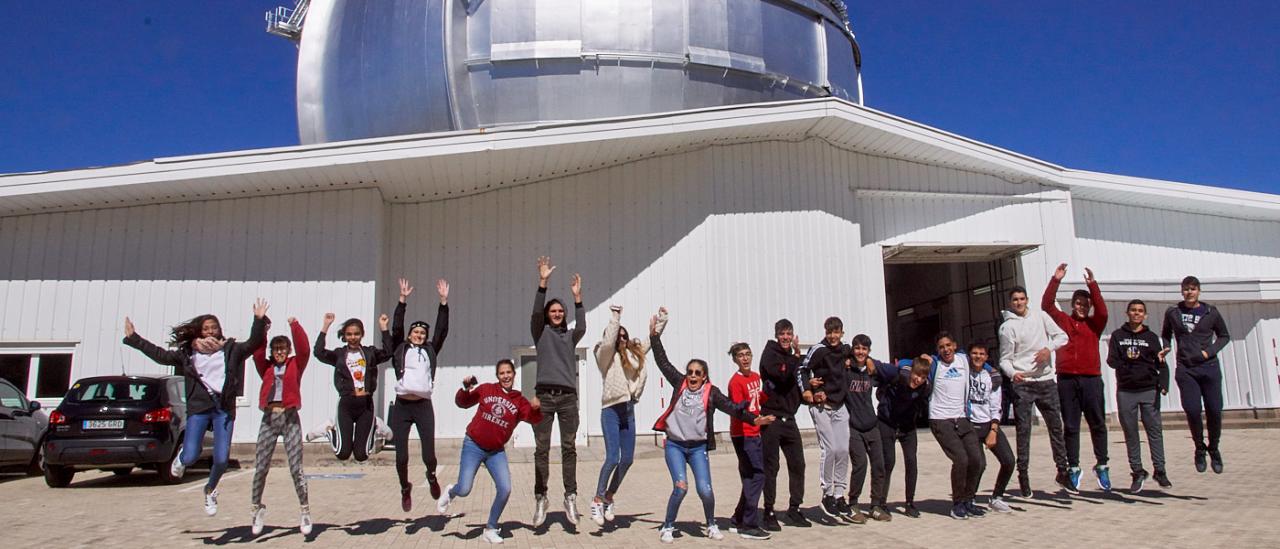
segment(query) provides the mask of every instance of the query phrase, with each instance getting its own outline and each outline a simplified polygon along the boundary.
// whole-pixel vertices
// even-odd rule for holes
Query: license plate
[[[83,429],[87,430],[106,429],[122,429],[124,425],[124,420],[83,420]]]

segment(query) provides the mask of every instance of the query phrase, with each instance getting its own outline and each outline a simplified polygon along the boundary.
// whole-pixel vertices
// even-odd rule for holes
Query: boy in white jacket
[[[1017,396],[1015,411],[1017,422],[1016,441],[1019,484],[1022,497],[1032,497],[1028,471],[1033,413],[1033,407],[1039,409],[1049,433],[1052,453],[1057,470],[1056,482],[1066,490],[1074,491],[1068,476],[1064,432],[1054,367],[1051,362],[1052,353],[1069,342],[1066,333],[1043,311],[1029,309],[1026,289],[1016,285],[1009,292],[1009,309],[1002,312],[1004,321],[999,328],[1001,358],[999,362],[1001,371],[1013,381],[1014,392]]]

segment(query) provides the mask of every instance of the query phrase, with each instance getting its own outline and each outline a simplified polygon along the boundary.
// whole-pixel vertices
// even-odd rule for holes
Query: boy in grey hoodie
[[[1049,431],[1052,454],[1057,470],[1056,482],[1069,492],[1074,490],[1068,476],[1064,432],[1054,367],[1051,362],[1052,352],[1068,343],[1068,336],[1044,311],[1029,310],[1026,289],[1017,285],[1009,291],[1009,309],[1003,312],[1003,322],[999,328],[1000,354],[1000,370],[1014,382],[1014,391],[1017,396],[1015,411],[1017,422],[1016,439],[1019,482],[1022,497],[1032,497],[1029,476],[1029,461],[1033,408],[1038,408]]]

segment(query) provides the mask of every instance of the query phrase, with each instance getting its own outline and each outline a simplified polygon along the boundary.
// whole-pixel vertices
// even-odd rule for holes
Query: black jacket
[[[783,417],[794,417],[802,401],[800,386],[796,375],[803,358],[795,355],[788,349],[784,349],[776,340],[770,340],[765,346],[760,356],[758,367],[762,380],[762,390],[766,398],[761,405],[762,414]]]
[[[1201,301],[1208,311],[1194,325],[1194,330],[1189,330],[1186,325],[1194,321],[1195,313],[1179,304],[1166,310],[1160,338],[1167,342],[1177,341],[1176,365],[1180,367],[1219,366],[1217,355],[1231,341],[1225,322],[1217,308]],[[1208,359],[1203,355],[1202,351],[1208,354]]]
[[[716,446],[714,423],[714,408],[745,422],[750,423],[754,422],[756,415],[746,410],[747,400],[740,404],[732,401],[708,380],[703,382],[710,386],[710,408],[706,412],[707,450],[712,452]],[[685,375],[676,368],[669,360],[659,336],[653,334],[650,338],[651,346],[655,361],[659,369],[673,389],[670,404],[654,425],[654,430],[665,431],[665,422],[679,399],[680,391],[684,384]]]
[[[1152,331],[1144,325],[1141,331],[1135,332],[1126,324],[1111,333],[1106,363],[1115,370],[1118,390],[1133,392],[1157,389],[1163,392],[1167,391],[1169,382],[1167,363],[1159,358],[1159,353],[1162,349],[1162,340]]]
[[[332,350],[325,350],[326,333],[321,332],[317,335],[312,354],[319,360],[334,367],[334,385],[340,397],[350,396],[354,393],[355,387],[345,360],[347,350],[347,346],[343,345]],[[379,365],[389,359],[391,352],[371,346],[362,346],[360,349],[364,356],[366,364],[364,384],[366,393],[372,394],[376,391],[379,375]],[[391,335],[384,330],[382,337],[383,342],[390,341]]]
[[[184,376],[188,414],[207,412],[215,408],[214,397],[200,380],[191,359],[192,350],[188,345],[175,350],[161,348],[135,333],[123,339],[123,343],[140,351],[146,356],[159,364],[173,366],[175,374]],[[244,362],[252,353],[265,344],[267,319],[254,317],[249,339],[242,343],[227,339],[222,349],[226,365],[225,378],[218,404],[233,420],[236,413],[236,397],[243,393]]]
[[[896,365],[878,366],[873,377],[877,387],[877,418],[882,421],[900,430],[915,429],[917,420],[924,411],[930,392],[930,387],[927,380],[920,386],[914,389],[910,387],[911,367],[912,360],[907,359]]]
[[[845,370],[845,375],[847,391],[844,402],[849,415],[849,428],[865,433],[877,427],[877,418],[876,409],[872,399],[873,381],[871,372],[860,368],[855,364]],[[888,368],[884,364],[869,358],[868,360],[874,363],[877,371],[882,368]]]
[[[397,379],[402,379],[405,368],[405,356],[412,346],[408,341],[404,323],[406,308],[406,303],[398,303],[393,315],[392,332],[384,332],[383,349],[392,349],[391,358],[393,369]],[[430,333],[430,326],[427,327],[430,337],[422,346],[428,356],[431,366],[430,377],[434,383],[438,366],[437,356],[442,348],[448,333],[448,306],[443,304],[438,307],[434,333]]]
[[[841,343],[835,346],[828,345],[824,340],[821,344],[813,346],[801,365],[798,376],[802,392],[810,389],[814,394],[821,393],[826,393],[826,404],[831,407],[843,407],[847,388],[845,360],[852,357],[851,347],[847,344]],[[823,383],[822,387],[815,389],[810,388],[810,380],[816,377],[821,378]]]

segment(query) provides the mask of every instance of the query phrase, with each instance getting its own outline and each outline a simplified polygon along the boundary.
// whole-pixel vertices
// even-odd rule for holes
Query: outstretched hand
[[[1085,276],[1084,280],[1088,283],[1094,283],[1095,279],[1092,270],[1086,266],[1085,271]]]
[[[382,313],[378,319],[379,327],[381,331],[386,331],[389,329],[389,325],[390,321],[389,317],[386,313]]]
[[[414,291],[414,287],[410,285],[409,281],[404,278],[398,278],[399,288],[399,303],[405,303],[407,299],[412,293]]]
[[[263,318],[265,315],[269,307],[268,302],[261,298],[257,298],[253,306],[253,313],[256,318]]]
[[[448,282],[442,278],[437,280],[436,285],[437,292],[439,296],[441,305],[447,305],[450,287]]]
[[[131,337],[136,333],[134,325],[131,321],[129,317],[126,316],[124,319],[124,332],[126,337]]]
[[[582,299],[581,293],[582,289],[582,281],[581,277],[577,272],[572,276],[571,283],[571,291],[574,297],[576,303],[581,303]]]
[[[551,259],[547,256],[540,256],[537,262],[540,284],[540,286],[545,288],[550,276],[556,268],[554,265],[551,265]]]
[[[1067,263],[1060,263],[1056,269],[1053,275],[1054,280],[1061,281],[1065,277],[1067,270]]]
[[[331,312],[326,312],[323,318],[322,329],[323,332],[327,332],[329,328],[335,320],[335,314]]]
[[[758,416],[753,420],[753,424],[757,426],[761,426],[771,424],[776,420],[776,416],[772,415],[766,416]]]

